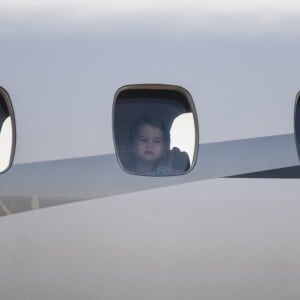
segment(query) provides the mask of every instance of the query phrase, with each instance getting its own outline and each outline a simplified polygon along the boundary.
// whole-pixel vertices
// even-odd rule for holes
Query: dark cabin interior
[[[114,114],[114,127],[115,145],[118,151],[119,159],[120,157],[121,163],[126,154],[125,151],[128,139],[130,129],[135,120],[143,116],[146,116],[159,118],[164,121],[165,126],[170,130],[173,122],[176,117],[184,113],[191,112],[191,107],[188,101],[184,95],[178,91],[162,89],[144,89],[130,89],[121,91],[116,98]],[[184,163],[187,165],[186,169],[189,169],[190,165],[189,161]],[[181,152],[186,158],[188,161],[188,156],[185,152]]]

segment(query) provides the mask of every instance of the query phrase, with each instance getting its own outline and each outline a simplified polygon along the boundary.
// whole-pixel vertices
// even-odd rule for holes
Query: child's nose
[[[148,140],[147,142],[147,146],[150,147],[152,147],[154,143],[152,142],[154,141]]]

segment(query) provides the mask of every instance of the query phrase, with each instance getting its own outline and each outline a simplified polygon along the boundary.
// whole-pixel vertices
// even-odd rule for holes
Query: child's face
[[[154,127],[150,125],[144,124],[138,129],[137,136],[134,143],[134,151],[137,159],[146,162],[150,163],[154,163],[158,161],[162,157],[164,149],[164,144],[163,133],[161,129]]]

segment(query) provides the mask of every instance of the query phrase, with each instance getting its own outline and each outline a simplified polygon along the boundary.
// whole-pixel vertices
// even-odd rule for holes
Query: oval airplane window
[[[299,159],[300,159],[300,93],[299,91],[296,97],[295,107],[294,118],[294,132],[296,145]]]
[[[15,122],[13,110],[8,93],[4,89],[0,87],[0,173],[4,172],[11,166],[13,159],[15,148]]]
[[[198,142],[198,130],[196,113],[193,101],[191,95],[183,88],[177,86],[165,85],[156,85],[133,85],[120,88],[116,93],[113,112],[114,128],[114,139],[117,157],[122,168],[128,173],[137,175],[152,176],[164,176],[181,175],[188,172],[193,168],[196,158]]]

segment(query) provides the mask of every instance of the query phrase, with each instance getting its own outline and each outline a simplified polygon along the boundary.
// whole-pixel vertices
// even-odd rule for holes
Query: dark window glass
[[[195,113],[195,109],[190,94],[184,89],[176,86],[154,85],[138,85],[122,87],[116,94],[114,109],[114,133],[116,152],[120,163],[124,170],[132,174],[151,176],[165,176],[180,175],[189,171],[193,166],[197,150],[198,140],[198,131]]]
[[[298,154],[299,159],[300,157],[300,92],[299,92],[296,98],[295,109],[294,121],[295,133],[295,137]]]
[[[15,124],[13,111],[9,96],[4,89],[0,87],[0,173],[6,171],[11,165],[13,160],[15,144]]]

